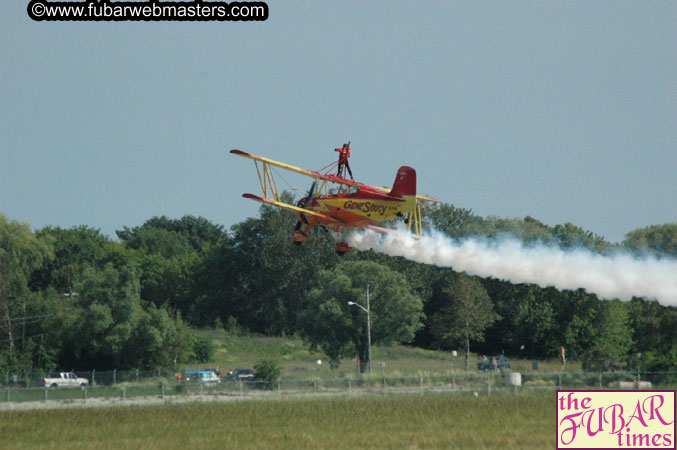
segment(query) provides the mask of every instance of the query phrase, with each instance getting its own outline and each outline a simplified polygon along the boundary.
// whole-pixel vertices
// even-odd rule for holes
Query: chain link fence
[[[44,385],[44,374],[38,373],[22,374],[4,374],[4,384],[0,393],[0,403],[7,402],[87,401],[95,399],[122,400],[143,397],[165,398],[173,396],[225,396],[241,398],[245,397],[325,395],[358,395],[372,393],[400,393],[467,392],[477,395],[490,395],[494,392],[507,390],[521,392],[529,390],[584,389],[674,389],[677,385],[677,372],[633,372],[623,371],[601,372],[562,372],[524,373],[508,371],[467,372],[459,371],[443,375],[391,376],[377,373],[326,378],[282,379],[271,382],[253,380],[241,381],[230,380],[226,377],[219,377],[217,381],[208,383],[187,379],[186,372],[176,372],[169,370],[94,371],[75,371],[76,376],[89,380],[88,386],[72,388],[55,388]]]

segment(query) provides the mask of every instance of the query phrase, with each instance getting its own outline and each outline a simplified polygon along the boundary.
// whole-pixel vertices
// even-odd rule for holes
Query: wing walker
[[[440,201],[432,197],[416,194],[416,173],[413,168],[406,166],[399,167],[391,190],[354,181],[348,161],[350,154],[350,142],[339,148],[334,149],[339,153],[339,161],[316,171],[307,170],[235,149],[230,153],[254,160],[255,165],[262,190],[262,196],[246,193],[242,197],[291,211],[296,213],[298,221],[291,235],[291,240],[299,246],[308,239],[310,230],[317,226],[333,231],[337,234],[336,252],[341,256],[352,249],[347,243],[337,238],[343,228],[370,229],[383,233],[391,231],[376,225],[397,218],[403,218],[410,232],[418,238],[422,233],[422,223],[421,210],[423,206],[432,206]],[[294,205],[281,201],[274,176],[275,167],[310,177],[314,180],[307,194]],[[345,177],[346,170],[351,179]],[[336,174],[330,173],[336,170]]]

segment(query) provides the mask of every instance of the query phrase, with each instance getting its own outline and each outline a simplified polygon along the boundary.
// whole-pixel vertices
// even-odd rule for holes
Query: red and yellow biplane
[[[263,197],[247,193],[243,197],[295,212],[299,218],[290,238],[299,245],[307,240],[309,230],[316,226],[339,233],[343,228],[368,228],[381,232],[390,231],[375,225],[399,217],[403,218],[413,236],[420,236],[422,232],[421,207],[440,201],[434,198],[416,194],[416,173],[413,168],[405,166],[399,168],[391,189],[368,185],[344,178],[339,166],[339,175],[307,170],[235,149],[230,153],[248,158],[254,161],[263,193]],[[311,187],[306,196],[300,199],[296,205],[285,203],[280,200],[272,167],[277,167],[307,176],[314,179]],[[334,249],[341,256],[352,249],[347,243],[339,240]],[[329,185],[338,186],[330,192]],[[327,167],[334,168],[336,164]]]

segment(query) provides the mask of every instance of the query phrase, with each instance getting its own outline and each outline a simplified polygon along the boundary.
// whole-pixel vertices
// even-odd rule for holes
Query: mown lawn
[[[223,403],[194,403],[175,405],[5,412],[0,413],[0,448],[142,448],[146,449],[189,448],[259,448],[263,449],[320,448],[503,448],[535,449],[550,448],[554,445],[554,392],[542,393],[505,393],[476,397],[472,394],[402,395],[301,399],[257,400]]]

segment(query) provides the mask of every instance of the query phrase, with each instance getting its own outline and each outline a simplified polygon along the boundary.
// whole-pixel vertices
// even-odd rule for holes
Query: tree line
[[[665,370],[677,367],[677,310],[645,299],[603,301],[583,291],[566,291],[476,277],[369,251],[353,251],[340,258],[334,252],[335,239],[330,234],[317,229],[303,246],[294,246],[288,235],[297,219],[291,214],[263,205],[257,218],[248,218],[227,230],[201,217],[186,216],[182,218],[153,217],[140,226],[118,230],[115,240],[86,225],[65,229],[51,226],[35,231],[0,214],[0,370],[144,368],[169,367],[210,357],[209,343],[194,336],[190,328],[218,327],[268,335],[299,335],[334,361],[351,356],[367,360],[366,289],[370,289],[371,340],[373,344],[406,343],[422,347],[532,358],[554,358],[563,346],[569,359],[582,360],[589,368],[599,363],[625,365],[646,370]],[[632,230],[619,245],[572,224],[548,226],[533,218],[509,219],[476,216],[472,211],[445,204],[427,216],[427,224],[455,239],[470,236],[497,237],[508,233],[527,243],[542,242],[568,248],[581,246],[603,254],[620,248],[677,258],[677,223]]]

